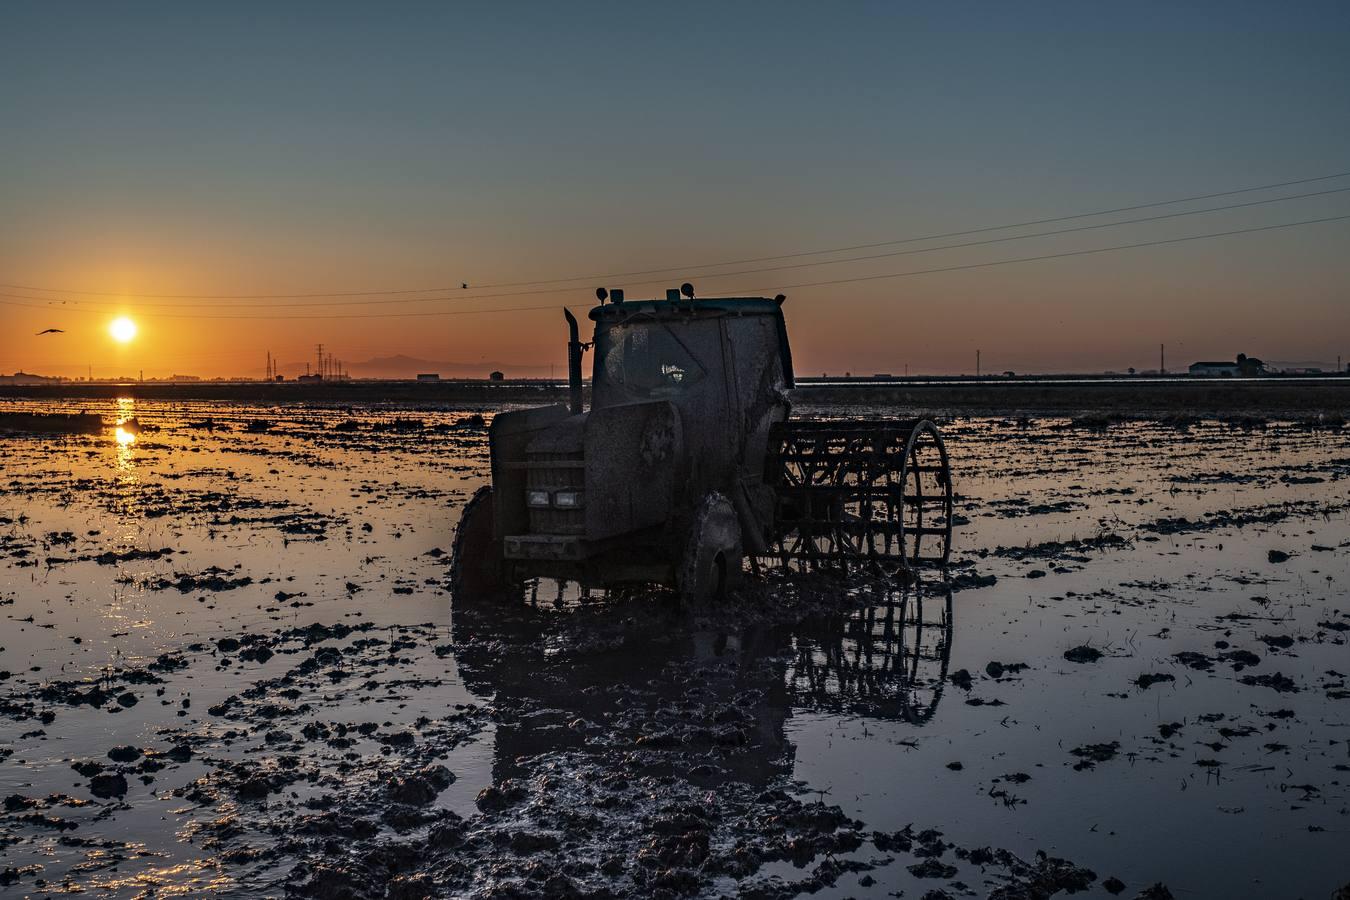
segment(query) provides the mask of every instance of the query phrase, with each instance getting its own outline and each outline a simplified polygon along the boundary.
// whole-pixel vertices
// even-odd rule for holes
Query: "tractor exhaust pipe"
[[[584,347],[580,341],[578,323],[575,317],[568,309],[564,308],[564,312],[569,328],[568,359],[569,403],[571,413],[575,415],[583,412],[582,357]]]

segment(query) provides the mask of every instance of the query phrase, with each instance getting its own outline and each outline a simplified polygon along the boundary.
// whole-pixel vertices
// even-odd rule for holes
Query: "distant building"
[[[307,374],[296,377],[298,382],[320,382],[324,380],[324,376],[319,374]]]
[[[420,373],[416,375],[416,380],[420,382],[437,382],[441,379],[438,373]]]
[[[1189,375],[1193,377],[1250,377],[1271,374],[1271,370],[1259,359],[1239,353],[1234,361],[1202,361],[1191,364],[1188,370]]]
[[[1191,377],[1234,377],[1240,375],[1240,370],[1236,363],[1232,361],[1225,362],[1213,361],[1201,361],[1190,364],[1188,372]]]
[[[503,381],[505,376],[503,372],[499,371],[494,371],[490,373],[489,378],[490,381]]]

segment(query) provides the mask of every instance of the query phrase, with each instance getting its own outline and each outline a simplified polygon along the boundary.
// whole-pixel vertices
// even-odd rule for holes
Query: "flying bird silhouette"
[[[36,336],[54,333],[64,333],[64,329],[52,328],[47,329],[37,333]]]

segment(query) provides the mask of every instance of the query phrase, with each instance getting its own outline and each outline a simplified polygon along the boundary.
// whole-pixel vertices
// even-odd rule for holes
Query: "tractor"
[[[705,603],[720,597],[741,577],[746,564],[808,570],[871,565],[899,575],[947,565],[952,529],[952,487],[946,450],[936,426],[929,420],[793,420],[789,392],[795,385],[782,296],[697,299],[687,283],[660,299],[626,301],[623,290],[597,289],[593,341],[581,342],[576,317],[567,309],[569,403],[497,414],[489,429],[491,483],[479,489],[464,509],[453,543],[451,574],[457,597],[506,596],[530,579],[553,578],[604,588],[639,582],[669,585],[688,603]],[[590,410],[583,410],[582,359],[593,350]]]

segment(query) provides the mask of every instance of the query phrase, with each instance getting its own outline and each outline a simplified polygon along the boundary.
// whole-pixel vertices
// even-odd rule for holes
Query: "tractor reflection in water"
[[[845,611],[811,613],[797,621],[723,631],[690,626],[687,619],[635,601],[618,617],[608,607],[560,617],[525,605],[504,609],[472,604],[456,610],[451,623],[458,667],[465,686],[497,709],[493,770],[493,785],[532,777],[538,764],[579,773],[576,777],[616,778],[629,771],[662,771],[699,790],[731,782],[760,789],[791,776],[795,752],[785,730],[793,711],[816,711],[924,725],[935,717],[947,677],[954,630],[950,587],[917,582],[900,588],[873,582],[850,593]],[[570,756],[565,765],[555,767],[557,753]],[[814,609],[838,604],[838,598],[810,606]]]
[[[793,372],[781,297],[695,300],[688,284],[661,299],[625,302],[622,291],[597,291],[601,303],[589,312],[595,325],[593,342],[581,343],[576,320],[568,310],[570,404],[497,414],[490,429],[492,482],[466,505],[454,543],[452,577],[458,599],[516,595],[521,582],[544,576],[602,588],[634,582],[674,586],[683,600],[698,604],[719,597],[742,575],[746,559],[791,569],[867,565],[890,573],[945,566],[950,551],[952,490],[946,452],[935,425],[927,420],[790,421]],[[593,346],[592,409],[583,412],[582,354]]]

